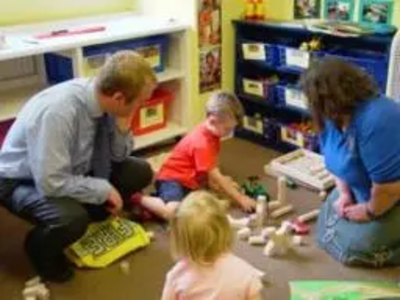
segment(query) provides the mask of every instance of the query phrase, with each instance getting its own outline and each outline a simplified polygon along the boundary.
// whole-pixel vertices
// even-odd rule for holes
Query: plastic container
[[[301,72],[309,68],[313,60],[321,58],[326,54],[321,51],[313,51],[313,52],[301,50],[297,48],[284,46],[277,46],[277,63],[279,67]]]
[[[271,104],[275,104],[275,88],[276,84],[273,80],[267,79],[254,79],[245,77],[241,77],[241,86],[243,94],[251,96],[260,98],[260,100],[264,100],[269,102]]]
[[[293,85],[282,84],[278,84],[276,87],[276,103],[282,106],[288,106],[304,110],[308,110],[307,101],[307,99],[303,92]]]
[[[160,88],[156,90],[151,98],[147,101],[139,108],[137,113],[134,117],[132,121],[132,131],[134,135],[141,135],[145,134],[161,129],[165,127],[167,123],[167,119],[168,107],[170,103],[174,98],[174,94],[168,90]]]
[[[103,66],[107,59],[109,57],[116,52],[122,50],[134,50],[143,56],[151,65],[156,72],[163,72],[165,69],[168,45],[168,36],[163,35],[146,38],[115,42],[84,47],[82,52],[83,54],[82,70],[80,72],[82,76],[92,76],[96,74],[99,69]],[[46,73],[48,81],[53,84],[59,83],[70,79],[75,78],[73,68],[75,58],[66,57],[56,53],[49,53],[44,55]]]
[[[90,46],[83,48],[83,74],[86,76],[93,76],[104,63],[109,56],[120,50],[134,50],[140,54],[149,62],[156,72],[161,72],[165,70],[166,57],[168,44],[168,37],[163,35],[159,36],[155,36],[146,38],[127,41],[122,41],[99,45]]]
[[[275,66],[277,62],[277,51],[275,46],[270,44],[248,41],[240,41],[240,48],[241,58],[246,61],[250,61],[259,62],[271,66]]]

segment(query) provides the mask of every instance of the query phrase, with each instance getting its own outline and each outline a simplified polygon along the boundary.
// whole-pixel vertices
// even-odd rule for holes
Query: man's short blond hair
[[[219,116],[225,117],[226,116],[233,117],[240,124],[242,121],[244,114],[244,109],[240,101],[234,94],[227,92],[221,91],[223,92],[218,92],[211,95],[210,99],[207,101],[206,108],[207,115],[213,114]]]
[[[172,253],[175,259],[187,259],[192,262],[199,265],[208,265],[213,263],[223,254],[229,252],[232,246],[233,236],[225,210],[222,204],[215,196],[208,192],[204,191],[197,191],[188,195],[183,201],[171,221],[171,247]]]
[[[98,91],[105,95],[110,96],[117,92],[121,92],[125,96],[127,103],[130,103],[137,98],[146,84],[157,84],[157,79],[154,71],[148,62],[136,52],[127,50],[117,52],[109,58],[105,64],[100,70],[97,76],[96,83]]]

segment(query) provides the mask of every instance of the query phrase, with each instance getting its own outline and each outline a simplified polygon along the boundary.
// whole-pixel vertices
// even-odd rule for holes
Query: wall
[[[244,7],[243,0],[224,0],[222,10],[222,90],[234,91],[234,54],[234,34],[232,22],[233,19],[238,19],[242,15]],[[197,122],[204,118],[204,110],[205,104],[211,93],[205,93],[198,96],[198,100],[195,106],[195,114],[194,116]],[[193,63],[199,67],[199,52],[197,46],[197,54]],[[199,76],[197,71],[196,77],[194,80],[196,85],[199,86]],[[199,92],[198,87],[196,92]],[[196,41],[197,43],[197,36]]]
[[[134,6],[133,0],[0,0],[0,26],[43,21],[65,18],[76,17],[90,15],[113,13],[118,12],[132,10]]]

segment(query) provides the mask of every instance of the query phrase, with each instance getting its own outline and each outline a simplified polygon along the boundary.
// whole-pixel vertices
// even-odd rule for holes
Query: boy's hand
[[[243,195],[238,202],[239,202],[239,204],[244,211],[249,213],[254,211],[256,207],[256,201],[251,198],[244,195]]]

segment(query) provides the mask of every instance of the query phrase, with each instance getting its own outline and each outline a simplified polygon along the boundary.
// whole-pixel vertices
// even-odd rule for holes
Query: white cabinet
[[[37,92],[49,85],[44,65],[44,56],[49,53],[57,54],[69,59],[72,63],[71,77],[79,77],[86,76],[84,50],[92,46],[139,39],[161,35],[168,37],[164,70],[157,74],[160,85],[165,87],[174,92],[175,98],[168,110],[168,122],[165,128],[135,138],[135,150],[147,147],[184,134],[188,131],[188,117],[190,108],[188,103],[189,95],[188,85],[190,80],[188,59],[189,55],[188,26],[181,22],[164,17],[146,17],[129,13],[114,15],[24,26],[9,27],[0,29],[6,34],[6,48],[0,50],[0,122],[15,117],[26,101]],[[92,28],[96,26],[104,26],[105,30],[97,32],[44,39],[35,39],[34,36],[40,33],[53,32],[66,29],[72,31],[82,28]]]

